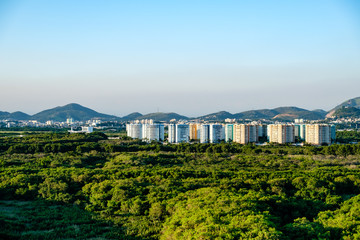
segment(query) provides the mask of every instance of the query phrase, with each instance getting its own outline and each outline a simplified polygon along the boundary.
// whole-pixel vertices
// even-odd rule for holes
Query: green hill
[[[61,121],[66,121],[67,118],[72,118],[76,121],[85,121],[87,120],[97,118],[95,119],[110,120],[120,120],[120,118],[115,116],[99,113],[93,110],[74,103],[72,103],[67,105],[53,108],[51,109],[45,110],[34,115],[30,118],[32,119],[44,122],[48,120]]]
[[[6,112],[1,112],[0,110],[0,119],[17,120],[26,120],[30,119],[30,115],[27,114],[22,112],[18,111],[12,113]]]
[[[341,118],[349,118],[354,117],[352,118],[359,117],[360,117],[360,109],[353,107],[343,107],[336,109],[333,115],[334,117]]]
[[[135,118],[139,120],[144,119],[152,119],[156,121],[169,121],[173,119],[180,120],[185,120],[189,119],[188,117],[181,115],[180,115],[176,113],[164,113],[161,112],[157,113],[151,113]]]
[[[242,112],[235,114],[234,113],[235,118],[242,119],[270,119],[277,115],[277,112],[273,111],[275,110],[266,109],[262,109],[260,110],[251,110]]]
[[[130,114],[129,114],[121,118],[122,121],[129,121],[134,120],[143,116],[141,113],[135,112]]]
[[[228,112],[224,111],[219,111],[221,112],[218,112],[206,115],[196,118],[195,119],[207,120],[214,121],[220,121],[224,120],[228,118],[234,118],[234,115]]]
[[[9,119],[20,120],[26,120],[30,119],[30,115],[27,114],[19,111],[15,111],[17,112],[10,113],[8,116]]]
[[[346,117],[355,113],[355,110],[351,109],[353,108],[360,109],[360,97],[358,97],[356,98],[350,99],[338,105],[334,108],[330,110],[326,116],[327,117],[329,118],[334,117],[338,117],[343,118],[341,117]],[[338,109],[349,108],[348,110],[343,110],[337,111]],[[351,112],[353,113],[350,113]]]
[[[311,120],[316,120],[325,118],[326,112],[322,110],[318,110],[310,111],[305,109],[294,107],[278,107],[280,108],[270,109],[251,110],[238,113],[234,114],[224,111],[219,112],[202,116],[195,119],[222,121],[227,118],[244,119],[270,119],[287,120],[291,121],[295,119],[300,118]]]
[[[6,117],[7,116],[11,113],[3,111],[0,111],[0,119],[5,119]]]
[[[237,118],[246,119],[272,119],[287,120],[291,120],[291,121],[295,119],[300,118],[311,120],[323,119],[325,117],[325,113],[323,112],[316,111],[312,111],[296,107],[278,107],[280,108],[270,109],[252,110],[239,113],[233,115]]]
[[[344,107],[352,107],[360,109],[360,97],[358,97],[356,98],[350,99],[338,105],[333,109],[331,110],[336,110],[341,108]]]

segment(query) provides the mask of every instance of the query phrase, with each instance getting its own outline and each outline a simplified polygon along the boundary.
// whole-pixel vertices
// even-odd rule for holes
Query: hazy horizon
[[[20,111],[30,114],[74,102],[102,113],[121,116],[136,112],[144,114],[154,112],[173,112],[192,117],[224,110],[233,113],[258,109],[268,109],[285,106],[294,106],[311,110],[318,109],[329,110],[348,99],[360,96],[360,2],[355,0],[284,1],[148,1],[47,1],[43,0],[27,1],[0,1],[0,111]]]

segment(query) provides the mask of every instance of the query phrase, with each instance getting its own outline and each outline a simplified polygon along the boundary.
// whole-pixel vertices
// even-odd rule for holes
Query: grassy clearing
[[[0,131],[0,137],[17,137],[23,135],[23,132],[6,132]]]

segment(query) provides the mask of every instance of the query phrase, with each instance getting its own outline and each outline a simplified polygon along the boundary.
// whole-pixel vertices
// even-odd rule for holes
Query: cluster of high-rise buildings
[[[291,143],[295,143],[296,140],[315,145],[321,145],[325,144],[330,145],[335,139],[335,126],[326,124],[271,124],[267,125],[263,124],[212,124],[185,123],[181,124],[167,124],[168,143],[178,143],[194,141],[198,141],[201,143],[218,143],[222,141],[229,142],[234,142],[242,144],[253,143],[257,143],[261,141],[265,141],[282,144]],[[160,141],[165,141],[165,125],[154,123],[132,123],[126,125],[127,135],[130,137],[147,141],[153,140]]]

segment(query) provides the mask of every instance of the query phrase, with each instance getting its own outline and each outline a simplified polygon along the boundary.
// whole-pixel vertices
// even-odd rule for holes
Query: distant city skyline
[[[22,111],[29,114],[70,103],[78,103],[102,113],[123,116],[136,111],[144,114],[154,112],[174,112],[191,117],[225,110],[234,113],[257,109],[269,109],[284,106],[294,106],[311,110],[318,109],[329,110],[345,100],[360,96],[360,2],[355,0],[249,1],[106,1],[47,1],[43,0],[27,1],[0,1],[0,111]]]

